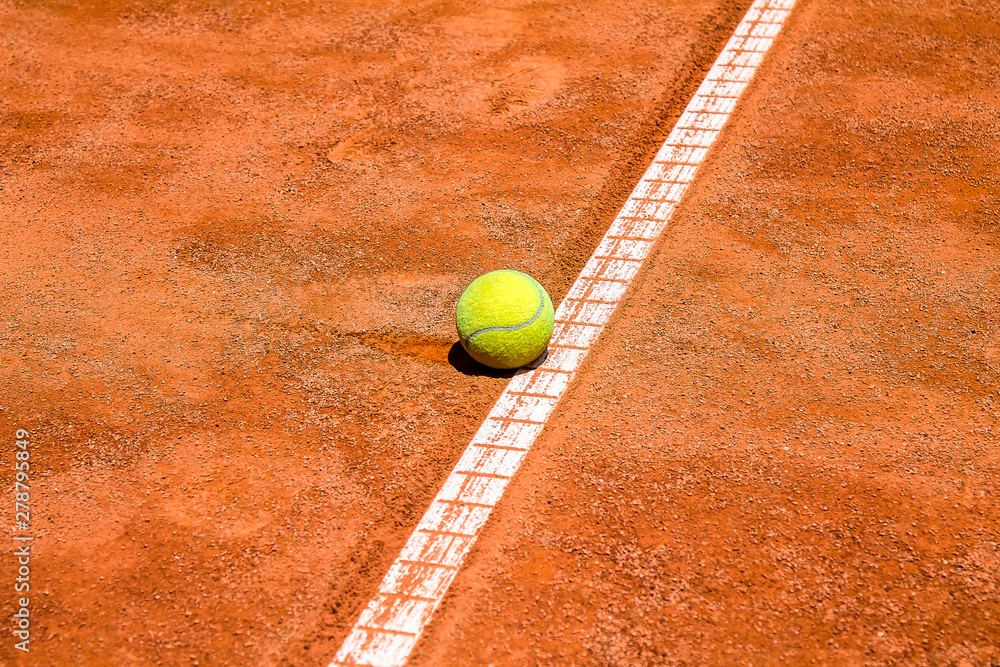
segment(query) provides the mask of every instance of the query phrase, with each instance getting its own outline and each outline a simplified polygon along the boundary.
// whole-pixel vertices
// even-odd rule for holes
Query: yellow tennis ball
[[[546,350],[554,329],[554,309],[548,294],[538,282],[526,274],[510,270],[497,270],[480,276],[472,282],[459,299],[456,311],[456,324],[461,343],[473,359],[487,366],[498,369],[511,369],[521,367],[536,359]]]

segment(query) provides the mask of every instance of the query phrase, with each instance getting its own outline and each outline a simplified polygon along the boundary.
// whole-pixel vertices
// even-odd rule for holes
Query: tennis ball
[[[461,343],[472,358],[484,365],[498,369],[511,369],[520,367],[538,358],[546,349],[554,329],[554,309],[548,294],[538,282],[526,274],[510,270],[497,270],[480,276],[471,283],[459,299],[456,311],[456,325]]]

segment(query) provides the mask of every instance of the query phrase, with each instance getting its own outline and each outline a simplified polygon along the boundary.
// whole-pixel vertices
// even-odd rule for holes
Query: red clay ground
[[[419,4],[0,2],[0,269],[7,316],[0,321],[0,433],[33,432],[34,636],[27,658],[0,641],[0,661],[28,665],[325,665],[506,380],[481,374],[453,351],[452,304],[473,276],[505,265],[535,274],[559,300],[749,2],[535,4],[423,3]],[[802,1],[654,256],[529,458],[416,653],[413,664],[984,664],[999,660],[996,424],[1000,416],[997,290],[1000,4]],[[0,584],[7,607],[15,572],[9,541],[1,546]],[[4,463],[0,479],[10,489],[13,467]]]
[[[799,7],[664,237],[519,474],[419,648],[413,664],[742,665],[1000,665],[1000,522],[997,438],[1000,433],[1000,331],[998,252],[1000,248],[1000,3],[823,2],[807,0]]]
[[[27,657],[0,640],[0,662],[30,665],[319,665],[330,659],[359,610],[507,380],[483,375],[454,353],[453,305],[464,286],[480,273],[507,265],[536,275],[559,300],[749,3],[744,1],[556,4],[510,3],[485,9],[481,3],[299,3],[0,2],[0,290],[8,315],[0,320],[0,428],[12,459],[15,428],[32,433],[33,640]],[[0,601],[12,611],[15,545],[0,545]],[[0,468],[3,489],[13,486],[13,465]],[[13,511],[0,514],[0,528],[11,529]]]

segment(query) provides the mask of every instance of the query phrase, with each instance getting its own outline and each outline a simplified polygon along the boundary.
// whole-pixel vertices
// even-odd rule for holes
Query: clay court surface
[[[326,665],[510,377],[478,368],[456,345],[453,304],[474,276],[504,266],[533,274],[559,303],[749,5],[749,0],[579,3],[0,2],[0,423],[3,489],[14,490],[14,432],[27,428],[32,442],[32,652],[17,652],[6,624],[0,631],[0,665]],[[1000,3],[995,1],[801,0],[654,250],[496,509],[411,658],[411,665],[1000,665],[1000,306]],[[16,542],[0,541],[0,602],[13,614]],[[13,501],[0,514],[0,527],[13,534]]]

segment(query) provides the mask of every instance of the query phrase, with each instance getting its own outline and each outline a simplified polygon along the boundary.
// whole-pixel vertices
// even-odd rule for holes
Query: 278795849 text
[[[30,465],[29,432],[19,428],[16,433],[15,451],[15,532],[13,539],[19,543],[13,553],[17,563],[16,575],[14,585],[16,610],[12,618],[14,636],[19,640],[15,644],[15,648],[24,652],[29,652],[30,630],[30,614],[29,607],[31,542],[33,537],[27,534],[30,528]]]

